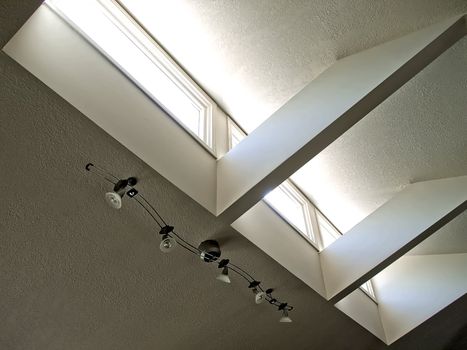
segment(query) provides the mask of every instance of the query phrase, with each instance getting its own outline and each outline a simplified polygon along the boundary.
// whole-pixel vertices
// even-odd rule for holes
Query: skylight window
[[[340,233],[321,213],[317,212],[317,220],[320,233],[321,243],[321,249],[324,249],[336,240],[342,235]]]
[[[307,201],[294,187],[289,181],[286,181],[279,186],[263,198],[269,204],[283,217],[308,239],[314,243],[316,242],[312,231],[311,221],[309,215],[309,210]]]
[[[312,228],[310,214],[311,204],[303,194],[288,180],[287,180],[264,197],[264,199],[276,212],[280,216],[303,235],[307,239],[317,246],[317,243]],[[232,149],[247,136],[245,132],[230,119],[229,118],[228,128],[229,148]]]
[[[246,136],[246,135],[230,118],[228,121],[228,129],[229,135],[228,139],[229,143],[229,149],[233,148],[241,142]]]
[[[372,299],[375,301],[376,301],[376,296],[373,288],[372,281],[370,280],[366,282],[359,288],[362,290]]]
[[[110,0],[49,0],[45,3],[71,25],[101,52],[146,94],[160,106],[181,125],[211,150],[213,149],[212,124],[213,103],[205,93],[191,80],[147,33],[115,2]]]

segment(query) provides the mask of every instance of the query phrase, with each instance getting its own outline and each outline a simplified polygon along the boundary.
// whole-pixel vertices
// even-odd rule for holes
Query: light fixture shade
[[[266,300],[266,293],[263,292],[259,292],[255,294],[255,302],[256,304],[260,304]]]
[[[175,248],[177,244],[176,240],[168,235],[164,235],[160,244],[160,250],[165,253],[169,253],[170,252]]]
[[[105,195],[106,202],[113,208],[116,209],[120,209],[122,206],[122,197],[116,192],[107,192]]]
[[[292,319],[288,316],[288,312],[287,310],[283,310],[282,317],[281,317],[279,322],[284,323],[291,323],[292,321]]]
[[[228,268],[225,266],[222,271],[216,278],[216,279],[225,283],[231,283],[230,279],[228,275]]]

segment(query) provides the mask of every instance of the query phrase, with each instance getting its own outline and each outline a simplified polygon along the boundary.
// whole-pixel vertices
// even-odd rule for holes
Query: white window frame
[[[320,225],[324,225],[329,226],[332,230],[328,230],[335,239],[335,240],[339,239],[342,235],[340,231],[322,214],[319,210],[315,209],[316,215],[317,225],[317,229],[319,233],[319,247],[321,252],[324,248],[325,249],[321,230]]]
[[[278,186],[275,190],[283,191],[286,195],[299,205],[304,219],[305,227],[306,232],[297,227],[284,215],[280,211],[276,210],[273,204],[269,203],[267,199],[263,199],[274,211],[290,225],[298,232],[309,242],[316,248],[318,244],[314,228],[313,229],[312,221],[311,217],[313,213],[313,209],[312,205],[309,201],[301,192],[291,180],[287,180]]]
[[[154,68],[159,70],[189,99],[192,104],[200,113],[200,120],[197,133],[191,130],[154,95],[143,86],[116,61],[94,42],[92,38],[82,31],[79,26],[72,21],[60,8],[53,0],[48,0],[45,4],[62,18],[88,41],[123,73],[129,79],[150,98],[155,102],[191,136],[201,145],[213,155],[216,156],[216,151],[214,142],[213,117],[213,112],[216,107],[215,103],[183,70],[162,48],[146,30],[120,5],[118,1],[110,0],[95,0],[96,4],[101,7],[105,15],[112,23],[121,32],[154,64]]]
[[[236,123],[230,118],[228,118],[228,126],[227,131],[228,129],[228,136],[227,134],[228,140],[228,150],[231,150],[235,146],[233,143],[233,139],[236,133],[237,134],[243,136],[243,138],[247,136],[247,134],[239,127],[237,123]]]
[[[362,292],[364,293],[371,299],[376,303],[378,303],[377,300],[373,285],[372,280],[370,279],[361,286],[359,287]]]

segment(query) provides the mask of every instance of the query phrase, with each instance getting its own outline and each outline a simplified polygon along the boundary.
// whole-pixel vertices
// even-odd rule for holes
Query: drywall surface
[[[220,214],[236,218],[258,201],[270,190],[280,184],[356,123],[457,41],[463,37],[466,33],[464,16],[458,16],[419,31],[340,60],[314,80],[290,100],[232,150],[219,160],[217,174],[217,207]]]
[[[357,322],[376,336],[383,341],[386,342],[386,338],[379,312],[378,305],[372,300],[361,290],[357,289],[337,303],[335,306],[344,313]]]
[[[453,302],[467,293],[467,254],[458,254],[427,255],[419,256],[404,256],[384,270],[373,279],[375,289],[378,299],[382,322],[386,333],[388,344],[390,344]]]
[[[323,250],[320,255],[324,278],[329,299],[341,294],[353,286],[357,286],[372,277],[397,258],[405,253],[442,226],[462,213],[467,202],[467,176],[421,182],[410,185],[370,215],[342,237]]]
[[[215,204],[216,160],[189,136],[151,100],[147,97],[116,68],[51,10],[43,4],[6,46],[4,51],[116,139],[211,212],[215,212]]]

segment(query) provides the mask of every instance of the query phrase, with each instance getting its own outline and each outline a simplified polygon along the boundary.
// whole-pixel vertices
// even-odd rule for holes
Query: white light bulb
[[[177,244],[176,240],[174,238],[167,235],[165,235],[162,240],[160,244],[160,250],[165,253],[169,253],[170,252],[174,249]]]
[[[113,208],[116,209],[120,209],[122,206],[122,199],[120,195],[118,193],[114,192],[107,192],[105,195],[106,202]]]
[[[221,273],[216,278],[216,279],[225,283],[231,283],[230,279],[228,275],[228,268],[226,267],[224,267]]]
[[[281,317],[279,322],[284,323],[291,323],[292,321],[292,319],[288,316],[288,312],[287,310],[283,310],[283,312],[282,317]]]
[[[255,302],[256,304],[260,304],[266,300],[266,293],[262,292],[260,292],[255,294]]]

